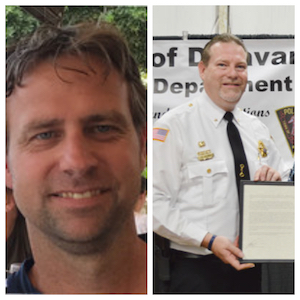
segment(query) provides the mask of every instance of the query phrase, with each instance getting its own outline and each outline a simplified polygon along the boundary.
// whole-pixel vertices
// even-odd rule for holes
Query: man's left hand
[[[265,165],[256,171],[254,178],[254,181],[281,181],[281,176],[279,172],[272,168],[266,165]]]

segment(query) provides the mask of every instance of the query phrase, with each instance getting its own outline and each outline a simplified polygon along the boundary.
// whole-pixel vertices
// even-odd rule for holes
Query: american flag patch
[[[153,131],[153,140],[162,141],[160,142],[165,142],[167,136],[169,131],[168,129],[158,128],[154,128]]]

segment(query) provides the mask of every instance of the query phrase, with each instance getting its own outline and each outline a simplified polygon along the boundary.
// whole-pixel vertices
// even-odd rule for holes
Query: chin
[[[235,95],[237,94],[233,95],[226,95],[222,94],[224,95],[221,94],[220,96],[226,103],[230,104],[235,105],[240,101],[241,95],[242,94]]]

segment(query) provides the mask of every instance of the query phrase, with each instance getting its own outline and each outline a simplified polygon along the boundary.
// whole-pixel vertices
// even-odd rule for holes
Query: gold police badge
[[[263,142],[262,141],[258,141],[258,149],[260,156],[264,158],[265,157],[267,157],[268,153],[268,152]]]

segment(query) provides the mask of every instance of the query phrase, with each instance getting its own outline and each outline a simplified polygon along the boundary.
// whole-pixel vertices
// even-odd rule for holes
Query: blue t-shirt
[[[19,270],[8,277],[6,283],[6,293],[19,294],[41,294],[40,292],[33,287],[29,279],[28,274],[29,270],[31,269],[34,264],[34,260],[32,258],[24,261]]]

